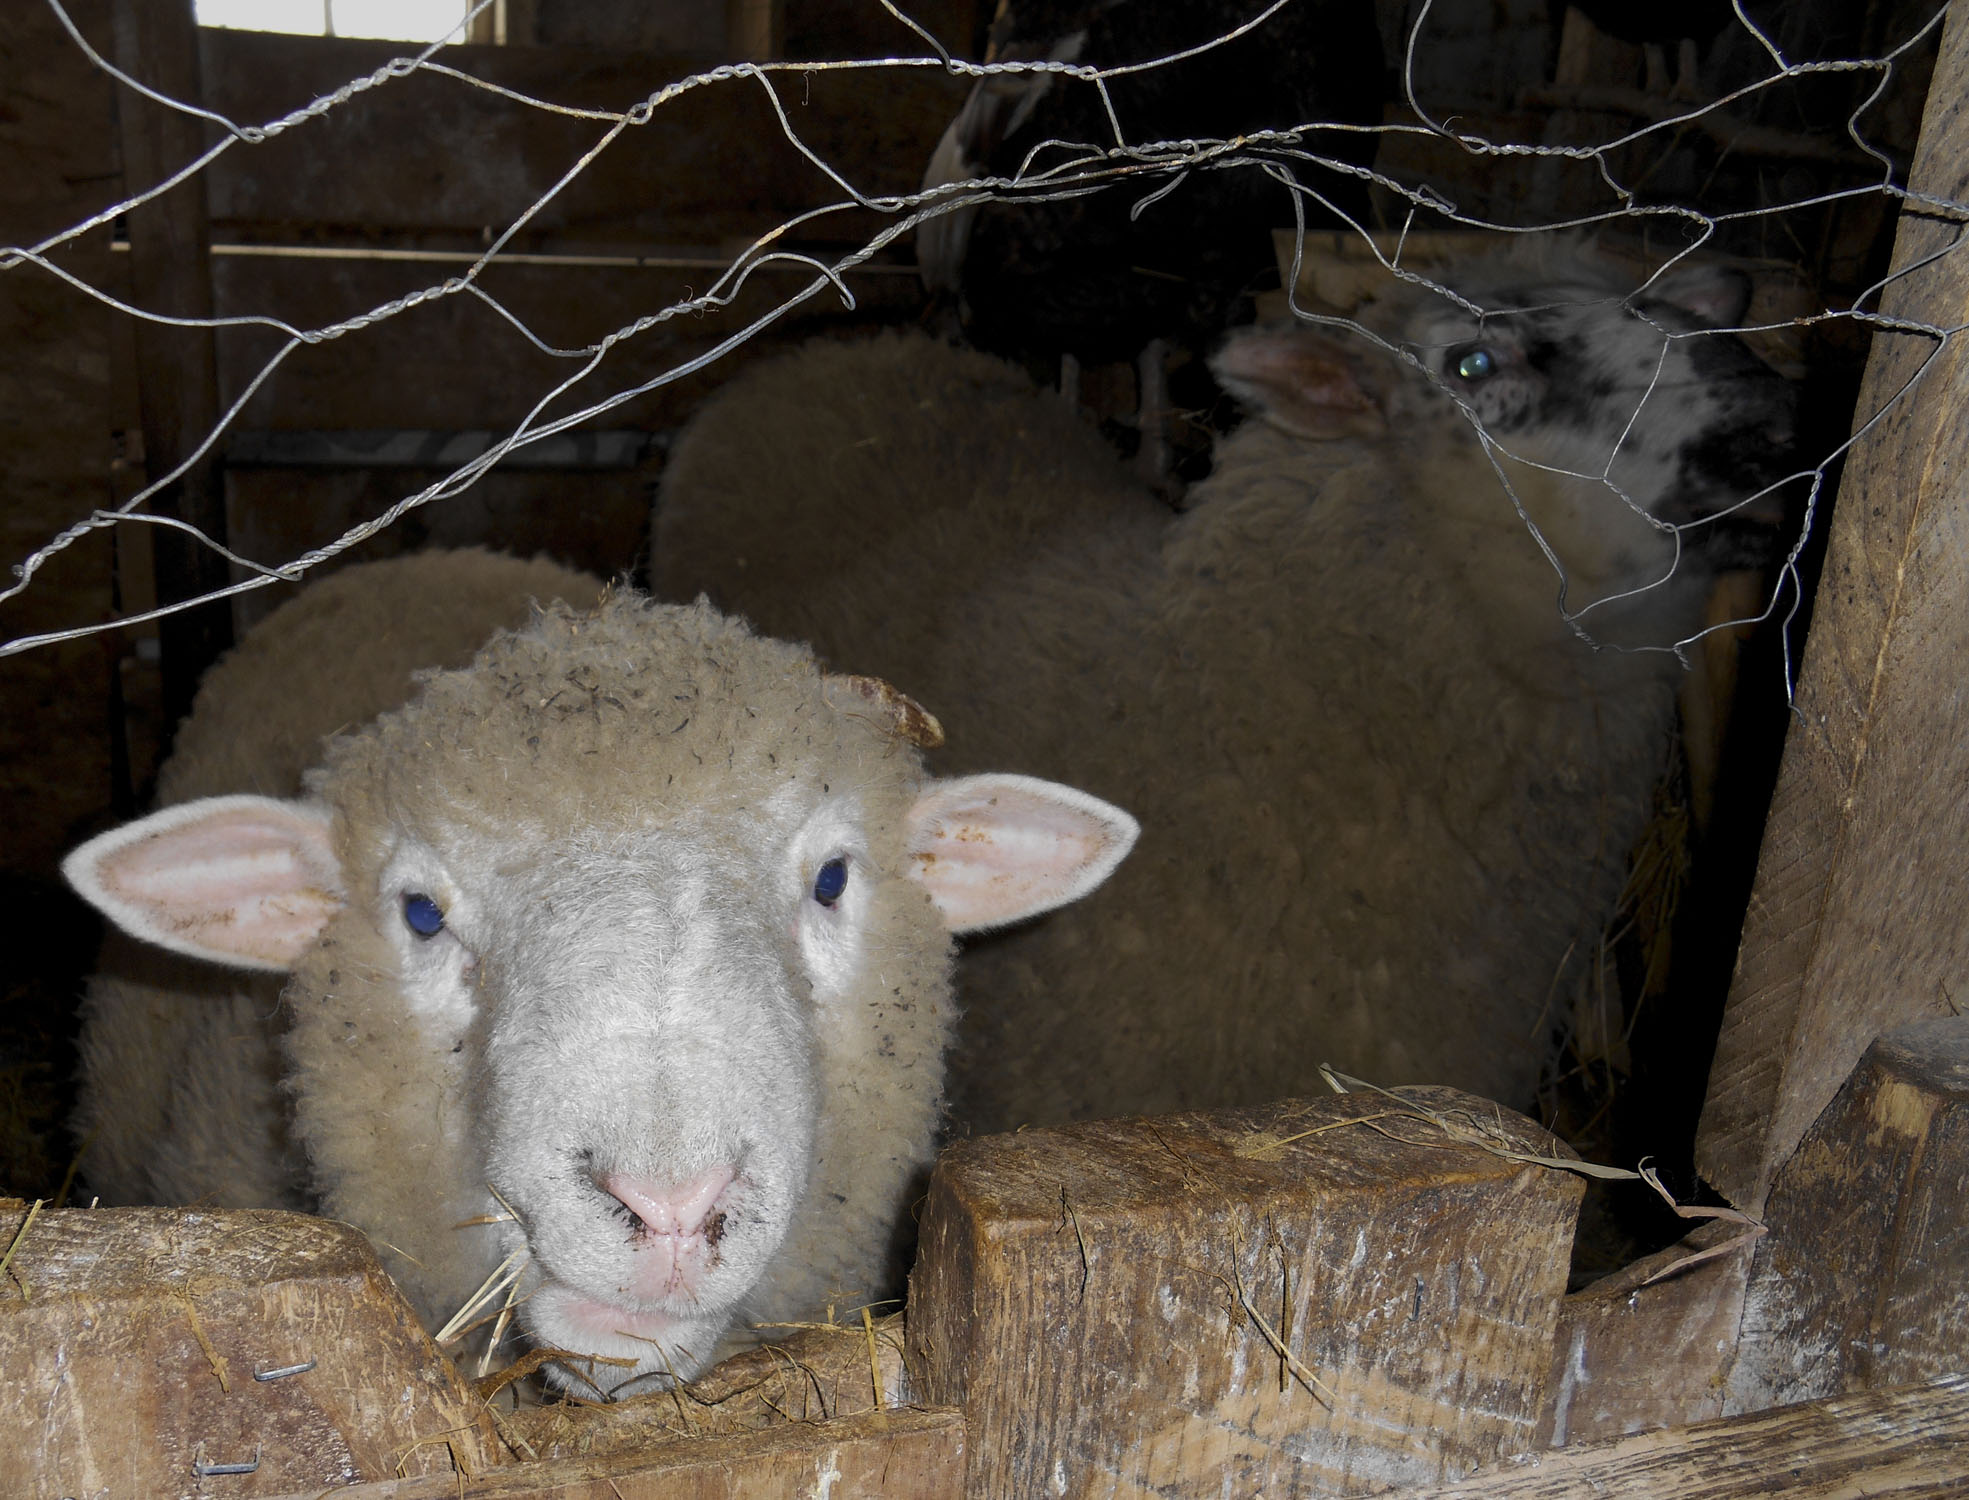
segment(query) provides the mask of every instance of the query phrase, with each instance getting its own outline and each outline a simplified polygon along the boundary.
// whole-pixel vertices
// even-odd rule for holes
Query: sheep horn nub
[[[822,680],[823,699],[837,711],[876,716],[892,734],[923,749],[936,749],[944,744],[944,732],[939,721],[926,709],[882,679],[862,675],[828,674]]]

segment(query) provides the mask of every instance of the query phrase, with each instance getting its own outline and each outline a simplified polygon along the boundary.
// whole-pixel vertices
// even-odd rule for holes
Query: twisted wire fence
[[[1748,222],[1781,223],[1869,198],[1962,226],[1969,203],[1910,190],[1905,152],[1878,143],[1873,116],[1917,60],[1930,54],[1948,7],[1936,4],[1872,57],[1796,59],[1736,0],[1731,25],[1755,64],[1745,81],[1705,101],[1656,96],[1622,105],[1643,118],[1596,141],[1528,140],[1478,129],[1436,107],[1417,82],[1432,41],[1436,0],[1414,0],[1398,45],[1400,92],[1411,117],[1381,124],[1299,119],[1221,139],[1132,139],[1110,94],[1111,83],[1223,47],[1264,24],[1294,0],[1274,0],[1203,45],[1111,68],[1060,59],[971,61],[889,0],[874,0],[921,45],[916,54],[843,60],[734,63],[672,80],[617,109],[583,107],[521,92],[448,64],[443,41],[399,57],[275,119],[246,123],[154,88],[96,52],[59,0],[45,0],[71,39],[122,91],[121,108],[177,111],[215,127],[218,139],[192,160],[38,242],[0,247],[0,271],[48,277],[130,319],[178,327],[268,330],[277,345],[179,462],[116,505],[92,509],[13,564],[0,604],[36,587],[45,565],[69,548],[106,528],[172,526],[225,558],[238,575],[226,587],[129,615],[0,640],[0,657],[93,634],[296,579],[394,525],[411,511],[460,494],[502,460],[704,369],[791,314],[827,298],[853,309],[855,278],[928,221],[998,200],[1057,201],[1098,193],[1128,194],[1139,211],[1203,172],[1261,172],[1288,202],[1298,235],[1287,287],[1297,286],[1309,219],[1345,225],[1385,273],[1479,311],[1404,255],[1410,233],[1427,225],[1526,235],[1638,232],[1668,246],[1649,280],[1672,271],[1685,256],[1740,242]],[[60,260],[64,248],[133,216],[226,157],[307,130],[416,75],[594,129],[543,193],[519,203],[460,269],[343,319],[310,327],[263,312],[186,319],[135,306]],[[562,371],[487,449],[326,542],[288,557],[244,557],[187,521],[147,509],[151,500],[221,448],[242,415],[295,351],[352,338],[424,305],[450,298],[473,299]],[[521,249],[530,226],[604,155],[685,97],[706,90],[757,90],[784,141],[822,176],[834,198],[781,222],[762,223],[704,289],[652,308],[588,343],[557,345],[485,284],[494,266],[540,260]],[[928,71],[974,81],[1004,75],[1050,75],[1055,87],[1089,90],[1100,103],[1102,139],[1045,141],[1008,174],[976,177],[905,194],[868,192],[804,138],[793,92],[818,73]],[[1732,331],[1756,337],[1834,325],[1926,342],[1926,357],[1878,410],[1860,413],[1850,438],[1826,439],[1791,481],[1809,489],[1808,514],[1761,615],[1795,611],[1802,593],[1799,571],[1829,472],[1858,435],[1873,428],[1924,379],[1934,360],[1964,329],[1883,316],[1879,301],[1890,280],[1917,272],[1922,262],[1873,275],[1834,301]],[[1505,170],[1511,163],[1588,164],[1598,175],[1606,205],[1585,213],[1505,213],[1496,202],[1464,202],[1412,174],[1359,161],[1331,143],[1377,135],[1385,156],[1404,139]],[[1770,193],[1762,202],[1709,207],[1648,190],[1653,163],[1698,136],[1720,148],[1752,138],[1766,154],[1838,162],[1850,182]],[[763,312],[746,312],[704,348],[650,373],[621,371],[623,349],[675,320],[720,318],[766,269],[802,278]],[[1834,81],[1851,86],[1842,130],[1831,139],[1790,135],[1752,118],[1790,91]],[[851,212],[877,215],[879,228],[845,250],[801,249],[803,230]],[[1349,211],[1335,184],[1368,185],[1383,221],[1378,226]],[[1510,447],[1483,433],[1494,464]],[[1929,260],[1961,250],[1960,232]],[[454,37],[493,2],[480,0]],[[1353,318],[1327,318],[1372,338]]]

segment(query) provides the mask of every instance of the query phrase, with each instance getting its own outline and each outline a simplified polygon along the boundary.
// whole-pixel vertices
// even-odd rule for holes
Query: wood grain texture
[[[345,1225],[287,1213],[150,1209],[43,1210],[20,1238],[0,1292],[1,1497],[265,1495],[406,1473],[452,1476],[454,1460],[476,1471],[496,1463],[501,1451],[479,1404],[423,1330],[360,1233]],[[13,1241],[29,1206],[0,1201],[0,1249]],[[198,1480],[192,1466],[256,1460],[255,1473]],[[311,1361],[314,1368],[275,1381],[256,1381],[253,1374]]]
[[[1399,1491],[1386,1500],[1735,1500],[1768,1497],[1789,1500],[1940,1500],[1969,1493],[1969,1377],[1953,1377],[1933,1385],[1897,1388],[1636,1436],[1605,1445],[1528,1455],[1461,1483]]]
[[[1580,1188],[1577,1178],[1454,1143],[1379,1095],[1353,1094],[1246,1109],[1069,1126],[963,1142],[944,1154],[923,1212],[906,1341],[913,1389],[926,1399],[963,1406],[972,1427],[971,1495],[1137,1496],[1354,1494],[1457,1474],[1534,1442]],[[1406,1090],[1517,1151],[1553,1151],[1553,1138],[1491,1104],[1446,1090]]]
[[[1969,428],[1964,412],[1969,360],[1960,337],[1945,346],[1920,332],[1877,331],[1858,409],[1863,424],[1919,374],[1919,381],[1859,436],[1845,470],[1797,697],[1800,718],[1789,735],[1704,1110],[1696,1157],[1701,1173],[1738,1206],[1757,1212],[1779,1168],[1876,1035],[1901,1022],[1960,1009],[1952,988],[1969,960],[1969,865],[1960,856],[1969,832],[1969,738],[1961,733],[1962,662],[1969,657]],[[1954,7],[1947,23],[1911,177],[1914,190],[1961,200],[1969,190],[1969,11]],[[1969,256],[1954,253],[1892,281],[1881,300],[1885,316],[1948,327],[1969,322]],[[1909,269],[1953,243],[1961,227],[1947,218],[1904,211],[1893,264]]]
[[[270,238],[291,238],[296,227],[366,238],[380,233],[445,230],[476,237],[487,225],[501,230],[524,214],[604,138],[610,122],[549,113],[433,73],[422,72],[370,88],[321,118],[221,157],[209,171],[212,219],[230,234],[255,225]],[[842,200],[847,195],[787,139],[765,88],[757,79],[738,78],[693,88],[663,103],[645,124],[625,130],[530,219],[514,250],[536,249],[541,235],[571,236],[589,242],[636,240],[645,251],[748,243],[802,210]],[[934,68],[772,75],[790,129],[863,194],[913,193],[943,127],[961,105],[969,84]],[[208,106],[242,124],[271,122],[405,54],[404,44],[207,29],[201,38]],[[439,63],[533,98],[583,108],[622,111],[729,58],[550,48],[456,47],[446,48]],[[870,210],[800,225],[799,241],[861,241],[882,221]]]
[[[1726,1411],[1740,1411],[1969,1372],[1969,1017],[1917,1022],[1881,1037],[1781,1171],[1766,1212],[1771,1231],[1760,1245],[1753,1264]]]
[[[1735,1350],[1750,1256],[1749,1246],[1691,1266],[1649,1286],[1648,1279],[1693,1256],[1742,1234],[1740,1225],[1708,1224],[1675,1245],[1640,1260],[1567,1297],[1561,1307],[1540,1441],[1552,1447],[1598,1442],[1645,1431],[1717,1418],[1724,1414],[1724,1384]]]
[[[333,1490],[334,1500],[822,1500],[956,1500],[963,1492],[966,1428],[956,1412],[907,1408],[809,1424],[787,1424],[753,1433],[681,1440],[645,1454],[521,1463],[471,1476],[414,1478]],[[305,1500],[323,1500],[318,1491]]]
[[[542,353],[476,296],[450,296],[430,301],[344,338],[302,348],[284,360],[241,416],[240,428],[359,428],[510,429],[569,373],[568,362]],[[758,272],[731,306],[665,322],[613,347],[600,368],[571,392],[573,401],[589,402],[650,383],[653,387],[602,418],[608,426],[661,430],[682,424],[704,397],[750,360],[766,357],[838,320],[906,321],[921,304],[921,288],[912,275],[852,273],[846,280],[858,304],[851,316],[831,289],[812,298],[703,371],[660,385],[657,378],[722,343],[812,282],[811,272]],[[716,272],[705,269],[611,269],[517,266],[493,268],[485,288],[541,338],[563,348],[580,348],[707,287]],[[457,268],[420,263],[274,260],[231,256],[218,258],[214,284],[222,313],[278,315],[305,329],[331,324],[429,286]],[[234,397],[282,346],[266,330],[232,329],[219,342],[222,390]]]
[[[5,452],[5,502],[0,504],[0,551],[17,563],[100,504],[111,491],[109,433],[116,424],[110,370],[115,314],[45,273],[23,265],[0,279],[0,452]],[[30,245],[113,202],[120,183],[110,81],[70,42],[47,6],[0,6],[0,69],[6,76],[0,119],[0,215],[7,244]],[[11,657],[5,670],[8,712],[0,715],[0,825],[8,830],[0,871],[45,880],[78,832],[101,824],[115,771],[103,730],[114,665],[98,641],[80,640]],[[112,547],[106,537],[76,545],[24,594],[0,606],[0,635],[39,633],[107,617],[112,605]],[[91,285],[115,284],[108,233],[101,230],[55,256],[65,269]],[[58,1181],[61,1162],[39,1171],[0,1148],[0,1178],[17,1187]],[[96,46],[111,47],[105,0],[86,0],[69,12]],[[54,1118],[61,1109],[51,1098],[42,1108],[50,1157],[67,1158]],[[49,996],[49,1023],[74,990],[64,983]],[[18,1026],[37,1013],[17,999],[9,1019]],[[41,952],[60,963],[63,947],[51,945]]]
[[[179,468],[213,429],[220,415],[214,331],[139,320],[133,332],[145,462],[149,481],[159,482]],[[127,213],[131,304],[153,313],[184,319],[211,319],[213,312],[206,187],[202,174]],[[113,0],[116,59],[122,69],[168,97],[197,104],[203,99],[197,28],[186,0]],[[204,124],[193,117],[124,92],[118,102],[124,191],[132,196],[149,191],[194,161],[207,149]],[[221,601],[171,615],[159,622],[164,720],[173,725],[189,710],[199,677],[232,642],[230,609]],[[199,597],[231,582],[226,559],[177,528],[159,528],[152,542],[157,595],[167,603]],[[184,521],[221,546],[226,542],[224,489],[217,463],[208,455],[158,492],[147,504],[149,513]]]

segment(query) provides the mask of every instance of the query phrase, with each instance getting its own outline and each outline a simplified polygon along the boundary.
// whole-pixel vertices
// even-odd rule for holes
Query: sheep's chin
[[[602,1399],[644,1392],[673,1378],[687,1381],[708,1365],[730,1319],[640,1311],[594,1298],[557,1282],[547,1281],[533,1293],[522,1320],[535,1344],[602,1359],[635,1361],[632,1365],[556,1361],[545,1368],[549,1382],[578,1394]]]

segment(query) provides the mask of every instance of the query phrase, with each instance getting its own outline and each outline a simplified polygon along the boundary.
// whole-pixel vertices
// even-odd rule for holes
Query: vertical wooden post
[[[727,49],[733,60],[760,62],[778,59],[784,39],[784,0],[726,0]]]
[[[172,470],[209,433],[219,416],[216,346],[211,329],[189,329],[139,322],[135,335],[145,466],[152,480]],[[202,175],[133,211],[128,217],[132,301],[146,311],[193,318],[211,317],[210,232]],[[191,0],[114,0],[115,60],[124,71],[170,97],[196,103],[201,97],[197,35]],[[154,184],[207,149],[206,125],[192,117],[157,105],[126,89],[117,93],[125,188],[134,193]],[[175,725],[189,707],[199,675],[231,642],[230,608],[222,602],[168,616],[159,625],[164,714],[166,725]],[[229,583],[228,563],[176,528],[158,528],[154,543],[157,595],[162,603],[194,597]],[[219,464],[209,457],[148,502],[153,513],[180,518],[222,544],[226,534],[224,485]]]
[[[1787,744],[1696,1146],[1701,1173],[1742,1209],[1759,1210],[1779,1169],[1877,1034],[1911,1019],[1960,1013],[1969,958],[1969,815],[1969,736],[1962,733],[1961,674],[1969,649],[1969,350],[1960,336],[1937,353],[1935,338],[1917,333],[1877,332],[1859,403],[1859,422],[1869,421],[1932,355],[1921,381],[1854,445],[1845,470]],[[1960,201],[1969,193],[1969,9],[1954,6],[1946,24],[1909,185],[1916,191]],[[1880,302],[1885,316],[1954,328],[1969,321],[1969,256],[1952,253],[1891,280]],[[1949,248],[1962,226],[1911,204],[1902,214],[1893,266],[1908,269]]]
[[[1921,1021],[1886,1034],[1869,1049],[1859,1067],[1776,1179],[1767,1209],[1771,1232],[1757,1247],[1724,1411],[1747,1411],[1962,1373],[1969,1316],[1969,1017]]]

